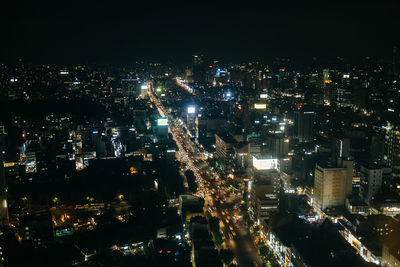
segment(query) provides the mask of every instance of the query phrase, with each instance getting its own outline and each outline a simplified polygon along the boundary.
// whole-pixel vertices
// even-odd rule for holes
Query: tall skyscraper
[[[193,82],[198,83],[200,83],[205,82],[206,78],[206,69],[204,63],[204,55],[202,54],[195,54],[197,55],[192,55],[192,66],[193,74],[192,72],[193,78]]]
[[[315,127],[314,126],[315,119],[315,115],[314,111],[296,111],[294,115],[294,135],[301,141],[299,142],[304,142],[311,141],[314,137],[315,132],[314,131]]]
[[[163,137],[168,136],[168,117],[159,117],[157,120],[157,134],[159,137]]]
[[[228,162],[233,158],[234,154],[234,147],[237,143],[237,142],[231,135],[224,133],[217,133],[216,135],[215,133],[216,141],[216,152],[215,157],[223,160],[226,162]]]
[[[336,161],[337,159],[342,157],[347,158],[350,156],[350,138],[345,138],[347,137],[343,138],[333,138],[332,155],[333,160]]]
[[[395,177],[396,182],[400,183],[400,131],[399,126],[392,125],[389,122],[386,128],[385,141],[385,149],[384,160],[387,166],[392,168],[392,173],[394,179]]]
[[[196,119],[197,115],[196,106],[194,105],[190,105],[189,107],[188,105],[187,111],[186,124],[187,128],[192,136],[197,137],[198,137],[198,134],[196,132]]]
[[[329,69],[324,69],[323,72],[323,100],[325,105],[330,105],[333,99],[333,94],[331,85],[332,81],[331,80],[330,73]]]
[[[270,215],[278,210],[279,202],[280,178],[279,172],[277,170],[277,159],[273,159],[269,157],[253,156],[253,168],[250,169],[251,184],[250,193],[250,213],[259,222],[270,219]]]
[[[371,204],[376,194],[381,190],[382,186],[384,180],[390,179],[391,173],[391,168],[383,168],[376,166],[364,167],[366,166],[361,166],[360,171],[360,196],[364,199],[366,203]]]
[[[352,161],[350,161],[340,167],[324,166],[317,164],[315,169],[314,184],[314,201],[313,205],[319,209],[323,210],[329,207],[338,206],[343,206],[345,203],[346,197],[351,194],[352,166]]]

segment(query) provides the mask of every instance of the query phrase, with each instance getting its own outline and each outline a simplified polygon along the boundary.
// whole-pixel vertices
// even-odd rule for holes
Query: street
[[[239,266],[247,267],[248,266],[262,266],[262,260],[258,253],[258,251],[253,242],[246,225],[239,219],[235,219],[240,211],[232,209],[235,203],[227,203],[225,198],[220,198],[221,195],[227,195],[226,188],[221,187],[215,182],[217,175],[212,171],[198,146],[191,140],[188,134],[183,127],[182,123],[168,114],[158,99],[149,91],[150,98],[159,112],[160,116],[168,117],[169,121],[169,129],[179,150],[181,162],[185,164],[187,169],[190,169],[194,174],[199,187],[197,194],[205,199],[205,206],[213,208],[214,212],[212,214],[219,218],[221,222],[221,226],[225,240],[223,245],[229,247],[233,252]],[[185,176],[184,185],[186,189],[189,188]],[[185,91],[188,88],[184,87]]]

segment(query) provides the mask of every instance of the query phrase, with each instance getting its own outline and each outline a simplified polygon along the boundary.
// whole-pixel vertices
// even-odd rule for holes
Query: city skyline
[[[248,267],[347,267],[400,267],[400,72],[398,7],[391,1],[350,1],[346,3],[322,1],[217,3],[189,2],[188,3],[116,1],[83,1],[14,3],[12,7],[0,10],[0,28],[4,37],[0,43],[0,267],[29,266]]]

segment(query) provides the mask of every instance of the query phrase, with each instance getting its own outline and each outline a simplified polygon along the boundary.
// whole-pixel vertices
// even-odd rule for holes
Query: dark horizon
[[[100,63],[114,63],[144,60],[163,62],[189,62],[191,54],[198,52],[204,53],[207,57],[236,62],[251,60],[260,61],[267,61],[277,57],[291,58],[300,62],[308,62],[314,57],[324,60],[330,60],[339,56],[352,61],[360,61],[364,56],[385,60],[391,60],[393,47],[400,44],[400,37],[395,31],[400,25],[400,21],[396,19],[395,2],[380,3],[376,1],[370,1],[359,3],[333,4],[316,2],[312,3],[263,4],[248,3],[241,5],[225,3],[202,5],[191,2],[184,6],[174,5],[141,5],[120,1],[109,3],[88,1],[84,3],[69,3],[64,5],[57,3],[29,3],[25,5],[9,8],[0,20],[4,39],[0,46],[0,62],[11,62],[20,59],[30,62],[80,64],[89,62]]]

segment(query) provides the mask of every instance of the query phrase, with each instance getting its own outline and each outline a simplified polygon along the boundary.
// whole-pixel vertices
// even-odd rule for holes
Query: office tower
[[[37,166],[36,153],[34,152],[26,152],[25,155],[26,160],[25,171],[27,173],[36,173],[37,171]]]
[[[400,131],[399,126],[392,125],[389,122],[386,128],[385,141],[385,149],[384,160],[387,166],[392,168],[392,175],[396,180],[400,181]]]
[[[323,210],[329,207],[338,206],[344,206],[346,197],[351,194],[351,185],[352,175],[349,174],[350,172],[348,168],[352,168],[352,164],[349,162],[340,167],[335,167],[324,165],[317,164],[315,168],[314,183],[314,195],[313,206],[321,210]]]
[[[333,158],[336,159],[342,157],[349,157],[350,155],[350,138],[336,138],[334,139],[333,152]]]
[[[391,175],[391,168],[383,168],[376,166],[368,166],[370,167],[360,166],[360,195],[364,200],[367,204],[371,205],[376,194],[380,191],[382,187],[383,181],[390,179]]]
[[[159,117],[157,120],[157,135],[161,137],[165,137],[168,136],[168,117]]]
[[[288,154],[289,150],[289,138],[282,136],[275,135],[271,135],[267,137],[267,143],[268,147],[270,150],[272,155],[275,156],[283,156]]]
[[[346,170],[345,193],[346,197],[350,196],[352,193],[353,186],[352,188],[352,186],[354,169],[354,161],[351,159],[347,157],[342,157],[337,159],[337,166],[345,169]]]
[[[198,135],[196,125],[196,116],[197,118],[196,108],[194,105],[190,105],[187,109],[187,113],[186,124],[187,128],[192,136],[194,137],[198,137]]]
[[[138,90],[138,94],[140,97],[140,98],[144,99],[148,98],[148,92],[151,88],[150,89],[150,84],[148,83],[143,83],[139,85]]]
[[[305,142],[313,140],[315,132],[314,133],[315,113],[312,111],[296,111],[294,115],[294,136],[298,138],[300,142]]]
[[[280,176],[277,170],[277,159],[272,159],[269,157],[253,156],[253,166],[250,171],[251,183],[250,196],[251,194],[251,213],[258,222],[269,219],[271,214],[272,213],[278,211],[279,200],[280,180]]]
[[[329,69],[324,69],[323,72],[323,95],[324,105],[330,105],[330,104],[332,101],[332,97],[333,95],[331,85],[332,82],[330,76]]]
[[[379,135],[375,135],[370,137],[370,151],[369,156],[370,154],[369,162],[373,164],[381,165],[385,162],[383,161],[384,153],[384,138]]]
[[[222,133],[219,133],[215,135],[216,139],[216,158],[222,159],[226,162],[227,162],[233,159],[234,153],[234,147],[237,143],[237,142],[231,135]]]
[[[204,55],[202,54],[195,54],[197,55],[192,55],[192,72],[193,82],[198,83],[200,83],[205,82],[206,78],[206,71],[204,63]]]
[[[193,83],[193,69],[191,68],[186,68],[185,71],[185,79],[187,83]]]

